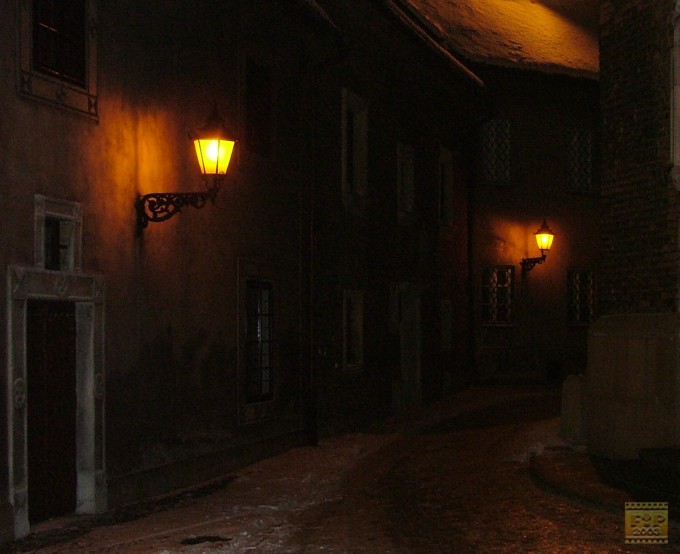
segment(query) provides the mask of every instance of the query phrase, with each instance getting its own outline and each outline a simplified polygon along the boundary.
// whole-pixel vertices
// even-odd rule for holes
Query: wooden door
[[[75,304],[71,302],[45,301],[27,301],[27,374],[28,486],[29,520],[33,523],[75,512],[77,479],[76,468],[76,335]]]

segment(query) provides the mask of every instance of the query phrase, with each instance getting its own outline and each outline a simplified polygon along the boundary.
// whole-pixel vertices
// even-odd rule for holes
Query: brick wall
[[[670,51],[672,40],[671,3],[652,0],[602,1],[600,7],[602,142],[602,196],[603,204],[602,231],[603,249],[600,306],[603,313],[669,312],[677,310],[678,263],[677,242],[678,196],[668,177],[670,154]]]

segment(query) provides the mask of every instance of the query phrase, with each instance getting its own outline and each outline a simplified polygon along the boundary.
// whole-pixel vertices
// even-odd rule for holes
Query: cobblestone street
[[[547,491],[532,478],[528,462],[531,456],[547,450],[565,448],[558,436],[559,391],[524,387],[496,387],[468,390],[418,415],[417,423],[401,424],[395,421],[379,431],[348,435],[322,441],[321,446],[301,448],[242,469],[235,478],[208,495],[184,501],[169,509],[153,511],[133,521],[93,526],[66,542],[55,543],[46,531],[27,540],[15,544],[12,551],[57,552],[191,553],[204,552],[431,552],[643,552],[680,551],[679,528],[671,525],[669,546],[632,547],[624,544],[624,509],[609,511]]]

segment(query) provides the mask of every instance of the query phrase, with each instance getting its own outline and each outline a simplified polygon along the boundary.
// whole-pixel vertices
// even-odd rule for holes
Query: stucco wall
[[[482,379],[509,378],[561,379],[568,374],[585,370],[587,326],[570,326],[567,317],[567,269],[588,269],[594,271],[597,311],[599,287],[598,137],[598,83],[592,80],[489,67],[475,67],[489,90],[488,117],[503,119],[510,122],[510,181],[505,185],[496,186],[482,182],[478,167],[473,191],[472,264],[473,307],[477,377]],[[506,326],[490,326],[482,324],[482,267],[496,265],[511,265],[515,267],[513,322]],[[591,193],[569,191],[570,167],[567,144],[570,130],[583,127],[592,133],[593,176]],[[523,274],[520,259],[541,256],[533,236],[545,218],[556,236],[544,263]]]

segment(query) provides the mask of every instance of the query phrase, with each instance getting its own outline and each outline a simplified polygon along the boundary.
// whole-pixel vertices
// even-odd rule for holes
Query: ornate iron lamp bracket
[[[151,193],[139,196],[135,204],[137,215],[137,229],[139,235],[142,231],[150,222],[155,223],[159,223],[167,220],[181,212],[184,207],[190,206],[194,208],[200,209],[209,201],[214,204],[221,185],[221,179],[215,178],[213,185],[208,187],[205,192],[189,193]]]
[[[545,261],[547,256],[544,252],[540,257],[527,258],[523,258],[520,262],[522,269],[522,273],[526,273],[531,270],[537,265],[541,264]]]

